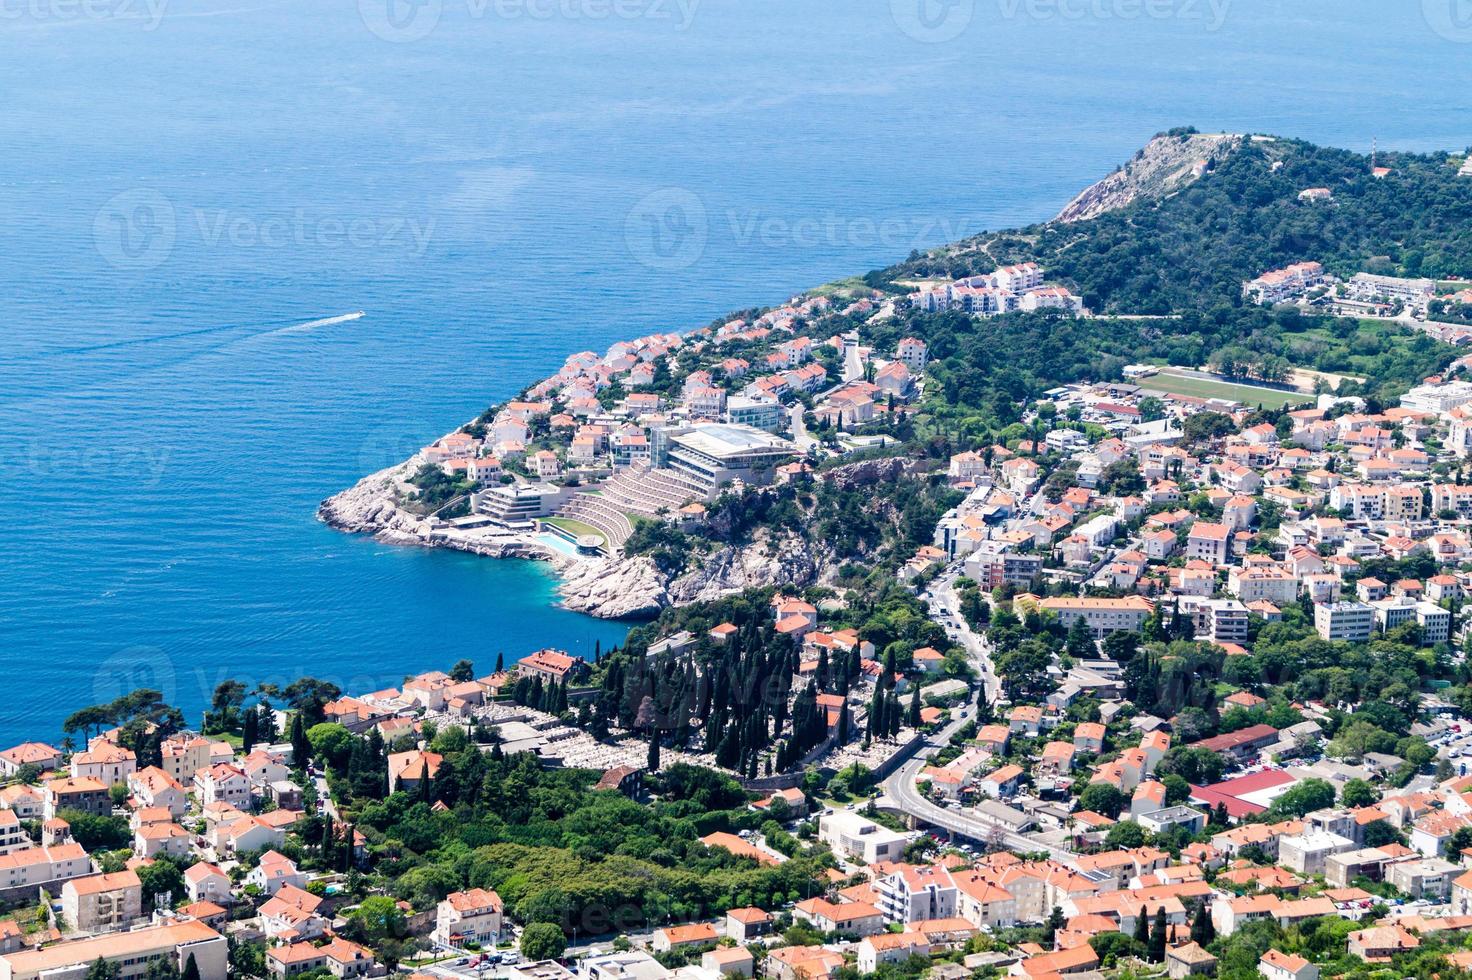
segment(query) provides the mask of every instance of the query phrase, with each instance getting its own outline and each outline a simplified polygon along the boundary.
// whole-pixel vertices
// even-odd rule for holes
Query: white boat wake
[[[356,311],[351,313],[315,320],[280,328],[256,336],[265,336],[309,332],[320,328],[357,320],[365,316],[365,311]]]

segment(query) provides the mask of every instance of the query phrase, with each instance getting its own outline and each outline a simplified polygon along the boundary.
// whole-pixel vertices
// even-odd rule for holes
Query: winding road
[[[933,803],[916,789],[916,778],[930,756],[948,744],[951,738],[975,716],[976,702],[974,696],[961,711],[956,712],[951,722],[931,735],[916,748],[914,756],[882,782],[884,793],[901,811],[922,823],[943,829],[953,835],[985,845],[1000,843],[1006,849],[1025,853],[1046,852],[1052,859],[1074,868],[1076,856],[1070,851],[1045,844],[1029,836],[1014,832],[971,811],[952,810]],[[954,587],[961,565],[956,562],[932,583],[928,596],[933,615],[940,620],[951,640],[965,649],[981,680],[988,702],[995,703],[1002,690],[991,659],[987,641],[971,629],[960,612],[960,601]]]

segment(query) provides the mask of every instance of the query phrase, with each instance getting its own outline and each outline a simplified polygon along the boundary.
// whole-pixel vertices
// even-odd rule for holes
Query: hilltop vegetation
[[[1331,272],[1348,275],[1361,271],[1435,277],[1465,275],[1472,266],[1472,180],[1459,178],[1448,154],[1382,154],[1378,162],[1392,170],[1383,180],[1371,176],[1369,158],[1349,151],[1315,146],[1299,140],[1252,141],[1216,162],[1215,171],[1168,197],[1139,199],[1126,207],[1075,223],[1040,225],[978,237],[922,255],[867,277],[871,285],[888,286],[899,280],[980,274],[1012,261],[1036,260],[1056,276],[1075,285],[1089,308],[1099,312],[1155,315],[1239,306],[1241,283],[1268,269],[1308,259],[1321,260]],[[1298,193],[1310,187],[1327,187],[1335,194],[1332,202],[1300,203]]]
[[[402,792],[361,809],[356,826],[385,857],[378,868],[392,884],[392,894],[419,909],[431,908],[449,893],[467,887],[493,888],[520,922],[553,922],[570,934],[637,928],[648,922],[689,919],[744,904],[775,904],[804,897],[818,868],[833,861],[827,854],[801,855],[776,869],[701,844],[699,837],[714,832],[757,828],[768,817],[746,810],[746,797],[734,780],[711,771],[675,764],[653,778],[661,800],[647,807],[610,791],[595,791],[596,771],[542,769],[533,754],[488,757],[461,738],[438,743],[454,776],[436,780],[435,797],[449,808],[435,813],[427,801]]]

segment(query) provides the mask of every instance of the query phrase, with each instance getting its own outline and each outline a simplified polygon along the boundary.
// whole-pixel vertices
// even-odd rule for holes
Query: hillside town
[[[358,980],[723,980],[1216,977],[1283,979],[1472,975],[1472,562],[1472,360],[1447,326],[1467,300],[1462,280],[1404,279],[1275,253],[1273,272],[1225,277],[1228,305],[1203,311],[1098,314],[1102,289],[990,251],[980,275],[962,251],[912,257],[901,278],[854,279],[682,334],[661,332],[568,357],[559,370],[371,479],[368,519],[338,525],[471,550],[509,541],[594,577],[634,565],[656,578],[696,577],[704,587],[657,603],[614,649],[498,651],[498,624],[465,614],[418,674],[366,691],[303,675],[284,685],[219,678],[197,723],[148,687],[72,711],[55,738],[0,749],[0,980]],[[1354,200],[1355,178],[1294,191],[1281,210],[1293,218]],[[1088,238],[1034,230],[1029,244],[1061,261]],[[1344,375],[1288,364],[1290,342],[1347,365]],[[1250,142],[1239,166],[1270,182],[1280,166]],[[1150,276],[1136,276],[1128,296],[1159,311]],[[1197,180],[1235,165],[1226,158],[1190,167]],[[1394,184],[1395,171],[1374,165],[1360,183]]]
[[[493,977],[788,978],[915,971],[940,976],[1092,976],[1132,957],[1176,977],[1216,973],[1225,936],[1276,937],[1251,963],[1264,977],[1310,977],[1326,957],[1384,963],[1472,925],[1472,726],[1435,683],[1371,698],[1336,680],[1311,698],[1274,683],[1256,648],[1289,640],[1333,650],[1415,648],[1427,677],[1455,676],[1468,634],[1461,601],[1472,584],[1472,487],[1459,478],[1472,446],[1470,358],[1459,359],[1388,407],[1323,392],[1270,415],[1250,404],[1150,390],[1148,370],[1128,381],[1060,385],[1025,409],[1022,438],[954,453],[930,471],[956,501],[897,574],[938,632],[935,644],[878,647],[852,619],[854,596],[769,588],[751,617],[644,640],[638,662],[680,665],[699,681],[751,636],[775,652],[791,734],[732,760],[717,730],[672,740],[688,717],[647,722],[643,712],[603,711],[609,666],[542,649],[477,678],[466,665],[291,709],[249,709],[248,740],[177,730],[139,756],[136,728],[89,732],[82,748],[28,742],[0,752],[3,898],[27,914],[3,921],[2,980],[181,975]],[[600,555],[615,552],[646,522],[695,529],[719,493],[823,479],[823,467],[885,444],[926,396],[928,345],[914,336],[880,352],[857,329],[819,339],[831,301],[813,297],[686,336],[658,335],[570,359],[559,374],[419,454],[419,466],[473,487],[447,526],[536,530]],[[417,801],[447,813],[448,732],[461,752],[530,759],[541,770],[594,772],[592,791],[648,801],[668,766],[718,770],[741,785],[756,828],[711,830],[697,844],[741,866],[772,869],[820,855],[802,898],[714,909],[639,930],[543,943],[492,887],[445,887],[414,903],[364,885],[399,845],[343,817],[369,797]],[[1038,268],[1001,270],[990,284],[954,283],[914,301],[992,315],[968,290],[1032,297],[1043,281]],[[877,299],[861,298],[844,316],[893,317]],[[365,907],[396,922],[390,944],[364,920]],[[867,784],[844,802],[835,773]],[[1454,967],[1472,967],[1472,952],[1450,952]]]
[[[614,345],[602,356],[589,351],[571,355],[558,373],[530,387],[521,398],[420,450],[410,465],[423,468],[403,485],[404,492],[437,520],[437,531],[451,539],[510,533],[526,535],[566,556],[618,555],[641,521],[699,526],[711,499],[734,486],[760,486],[808,472],[817,463],[882,447],[894,441],[891,429],[915,413],[929,356],[926,342],[910,336],[879,353],[852,328],[825,335],[824,326],[895,318],[895,303],[870,290],[839,307],[826,295],[798,297],[785,306],[682,335],[661,333]],[[1015,311],[1084,314],[1082,302],[1064,287],[1045,285],[1042,267],[1027,263],[912,293],[907,308],[929,312],[954,310],[979,319]]]

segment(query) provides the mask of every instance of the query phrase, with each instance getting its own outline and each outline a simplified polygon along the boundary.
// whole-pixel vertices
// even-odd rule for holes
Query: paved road
[[[805,407],[799,402],[789,408],[790,429],[792,441],[801,449],[806,450],[812,446],[817,445],[817,440],[810,435],[805,423]]]
[[[945,727],[930,736],[916,752],[916,757],[902,766],[883,782],[884,792],[903,812],[925,823],[945,830],[954,835],[984,844],[999,842],[1007,849],[1024,852],[1047,852],[1054,860],[1075,868],[1075,855],[1069,851],[1044,844],[1028,836],[1012,832],[977,813],[950,809],[936,805],[916,790],[916,778],[931,754],[948,744],[952,736],[975,717],[976,701],[974,697]],[[960,571],[960,563],[956,563],[931,583],[929,593],[932,612],[949,613],[949,621],[943,623],[951,639],[965,649],[981,680],[981,686],[989,702],[995,703],[1001,692],[1001,684],[990,657],[990,648],[985,638],[972,630],[961,615],[959,599],[954,586]]]
[[[1076,855],[1069,851],[1047,845],[1031,837],[1013,832],[973,812],[943,808],[924,798],[915,788],[915,778],[927,760],[918,757],[901,767],[884,782],[885,794],[898,805],[901,810],[925,823],[945,830],[952,834],[985,845],[998,842],[1008,850],[1023,852],[1047,852],[1054,860],[1074,868]]]
[[[933,581],[930,588],[930,602],[933,614],[936,610],[949,615],[949,621],[942,620],[942,624],[951,640],[965,649],[982,682],[982,687],[989,702],[995,702],[1001,693],[1001,683],[991,659],[989,645],[984,636],[972,631],[961,612],[959,596],[955,589],[955,580],[960,574],[960,563],[956,563]]]

